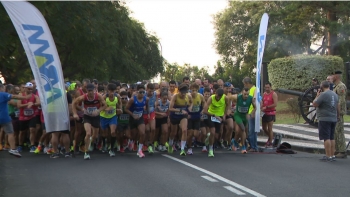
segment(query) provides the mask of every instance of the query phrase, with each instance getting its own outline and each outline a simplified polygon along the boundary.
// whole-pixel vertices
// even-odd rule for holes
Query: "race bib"
[[[183,113],[179,111],[176,111],[175,114],[178,115],[183,115]],[[180,110],[179,108],[178,110]]]
[[[21,113],[19,111],[15,111],[15,117],[19,117],[19,113]]]
[[[159,107],[159,111],[162,112],[166,112],[168,109],[168,107]]]
[[[140,118],[141,117],[142,117],[143,112],[139,112],[135,111],[134,110],[133,115],[135,115]]]
[[[202,114],[201,117],[201,119],[206,120],[204,119],[208,119],[208,116],[206,114]]]
[[[115,114],[116,111],[117,110],[114,109],[106,111],[106,114],[111,115]]]
[[[213,116],[211,118],[212,123],[213,122],[221,123],[220,120]]]
[[[31,109],[24,109],[24,116],[32,116],[34,114],[34,110],[30,108]]]
[[[129,114],[121,114],[119,117],[120,120],[128,121],[130,116]]]
[[[238,106],[238,112],[243,113],[247,113],[248,111],[248,107],[242,107]]]
[[[95,111],[97,110],[97,107],[87,107],[86,111],[88,115],[90,115]]]
[[[200,108],[200,106],[193,106],[192,108],[192,112],[199,112]]]

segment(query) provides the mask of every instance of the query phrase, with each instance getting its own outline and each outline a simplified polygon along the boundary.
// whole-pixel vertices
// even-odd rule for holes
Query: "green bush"
[[[311,86],[311,78],[317,78],[320,82],[326,79],[328,75],[337,70],[340,70],[344,72],[344,64],[342,58],[335,56],[304,55],[297,55],[284,58],[280,58],[272,60],[268,66],[268,73],[269,79],[274,89],[279,88],[289,89],[294,90],[304,91]]]

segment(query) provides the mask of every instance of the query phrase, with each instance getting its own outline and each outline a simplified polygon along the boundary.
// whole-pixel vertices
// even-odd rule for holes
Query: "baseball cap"
[[[31,82],[27,82],[25,85],[26,89],[28,87],[33,87],[33,84]]]
[[[90,84],[87,84],[86,88],[89,92],[90,89],[90,91],[95,89],[95,87],[92,83],[88,83]]]
[[[231,83],[229,82],[225,82],[224,87],[231,87]]]
[[[67,89],[71,84],[70,82],[66,82],[65,86],[66,86]]]

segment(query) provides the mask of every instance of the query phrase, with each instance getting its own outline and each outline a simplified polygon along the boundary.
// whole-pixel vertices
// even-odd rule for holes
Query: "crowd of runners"
[[[54,132],[46,133],[44,124],[51,124],[44,120],[35,80],[22,85],[0,84],[0,123],[1,127],[0,136],[0,150],[7,150],[14,156],[21,157],[21,152],[29,149],[30,153],[37,154],[41,153],[50,154],[50,158],[67,157],[83,153],[85,159],[90,159],[93,151],[101,151],[114,158],[117,152],[124,153],[125,151],[134,152],[141,158],[145,157],[145,152],[151,154],[156,151],[172,153],[178,151],[181,156],[193,155],[192,147],[200,147],[203,153],[208,154],[208,157],[214,157],[214,150],[219,148],[231,151],[240,151],[244,154],[257,151],[257,134],[248,122],[255,117],[255,87],[249,77],[243,79],[244,88],[240,90],[236,89],[231,83],[220,80],[211,83],[207,78],[202,82],[199,78],[192,82],[186,76],[182,82],[173,81],[157,83],[138,82],[134,84],[127,84],[114,80],[107,82],[100,83],[96,80],[85,79],[81,81],[66,82],[66,90],[70,119],[70,130],[63,132]],[[272,125],[275,120],[275,109],[277,102],[277,95],[271,89],[271,83],[265,83],[265,92],[261,104],[263,129],[269,138],[265,147],[272,147],[273,136]]]

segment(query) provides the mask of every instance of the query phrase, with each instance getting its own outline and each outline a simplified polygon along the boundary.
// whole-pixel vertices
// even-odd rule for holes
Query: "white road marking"
[[[313,128],[300,126],[293,125],[281,124],[276,124],[276,126],[288,128],[293,129],[304,131],[310,132],[313,133],[319,133],[318,129],[317,127]],[[345,138],[348,140],[350,139],[350,135],[349,134],[345,134]]]
[[[244,191],[253,195],[253,196],[260,197],[267,197],[263,195],[250,189],[232,181],[225,178],[221,176],[209,171],[194,165],[184,161],[168,155],[164,154],[161,155],[163,156],[173,160],[183,164],[187,166],[197,170],[217,179],[228,184]]]
[[[246,194],[230,186],[225,186],[223,187],[230,191],[238,195],[244,195]]]
[[[213,177],[205,176],[200,176],[203,178],[211,182],[219,182],[217,180],[212,178]]]

